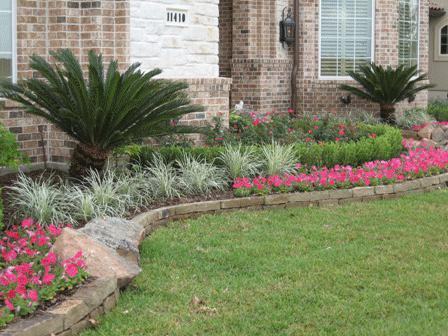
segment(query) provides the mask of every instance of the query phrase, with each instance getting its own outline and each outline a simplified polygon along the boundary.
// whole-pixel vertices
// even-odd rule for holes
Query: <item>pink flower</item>
[[[30,299],[33,302],[37,302],[38,300],[38,292],[35,290],[28,290],[27,296],[29,300]]]
[[[14,306],[9,299],[5,299],[4,304],[5,302],[6,307],[11,311],[14,311],[15,310]]]
[[[71,264],[66,265],[65,267],[65,271],[69,277],[73,278],[74,277],[78,274],[78,267],[76,265],[69,263]]]
[[[46,285],[50,285],[53,281],[55,279],[55,275],[50,273],[46,273],[43,277],[42,279],[42,283]]]
[[[55,225],[51,224],[48,228],[48,232],[49,230],[50,234],[56,237],[60,235],[62,233],[62,229],[55,226]]]
[[[31,228],[34,223],[33,219],[29,218],[28,218],[24,220],[23,220],[21,224],[22,228],[26,229],[27,228]]]

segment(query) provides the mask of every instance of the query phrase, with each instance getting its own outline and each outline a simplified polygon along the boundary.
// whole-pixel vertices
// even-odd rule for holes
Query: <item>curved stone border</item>
[[[294,193],[273,194],[265,196],[256,196],[223,200],[211,201],[177,205],[160,208],[136,216],[133,220],[142,225],[145,229],[145,234],[148,235],[160,226],[171,220],[187,218],[209,213],[217,213],[241,209],[262,209],[319,206],[331,206],[356,202],[364,202],[383,199],[397,198],[403,195],[413,193],[421,193],[446,188],[448,183],[448,173],[439,175],[417,179],[395,184],[356,188]]]
[[[368,187],[296,193],[290,193],[212,201],[175,205],[152,210],[137,216],[132,220],[145,228],[145,237],[170,220],[189,218],[208,213],[217,213],[242,209],[263,209],[320,206],[332,206],[355,202],[365,202],[374,200],[396,198],[406,194],[427,192],[448,187],[448,172],[441,175],[412,180],[397,184]],[[96,279],[77,290],[75,294],[56,306],[51,308],[28,319],[24,319],[12,324],[6,329],[0,332],[0,336],[48,336],[57,335],[64,336],[75,335],[84,329],[94,325],[98,316],[107,312],[114,307],[119,297],[119,286],[116,276]]]
[[[38,313],[30,318],[21,320],[12,324],[6,329],[1,332],[0,335],[7,336],[49,336],[53,335],[68,336],[75,335],[87,328],[95,324],[95,319],[99,316],[109,311],[115,306],[119,296],[119,292],[116,278],[105,278],[101,279],[96,279],[78,289],[73,296],[42,313]]]

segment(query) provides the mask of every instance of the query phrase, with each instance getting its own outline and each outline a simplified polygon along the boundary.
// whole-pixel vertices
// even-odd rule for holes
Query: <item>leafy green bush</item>
[[[363,122],[353,121],[347,117],[328,114],[320,117],[308,115],[304,115],[299,118],[295,118],[288,115],[267,113],[263,114],[251,112],[253,113],[231,113],[229,124],[230,128],[225,128],[221,119],[217,116],[214,120],[215,126],[209,130],[207,144],[211,146],[219,146],[223,144],[230,144],[235,145],[240,144],[248,146],[253,145],[270,144],[274,141],[282,145],[293,144],[300,142],[343,141],[357,140],[368,135],[362,129],[357,126]],[[369,119],[375,124],[379,123],[371,117]],[[362,117],[360,113],[357,118]]]
[[[11,168],[15,168],[24,161],[24,156],[19,150],[19,146],[13,134],[7,130],[4,126],[0,124],[0,168],[7,167]]]
[[[400,130],[386,125],[379,125],[375,126],[366,126],[371,132],[371,136],[357,141],[343,142],[332,142],[320,144],[298,144],[295,146],[296,156],[302,165],[332,167],[336,165],[346,165],[357,166],[365,162],[377,160],[386,160],[398,156],[402,150],[402,135]]]
[[[431,122],[435,121],[427,112],[425,109],[416,108],[407,110],[402,113],[397,115],[397,126],[403,129],[411,129],[415,126],[423,125]]]
[[[436,100],[429,103],[427,113],[432,116],[438,121],[448,121],[448,101],[446,100]]]
[[[4,227],[3,218],[3,204],[1,198],[0,201],[0,232],[3,231]],[[1,193],[1,188],[0,191]]]
[[[340,142],[312,143],[299,143],[294,145],[294,151],[297,161],[304,165],[313,166],[324,166],[331,167],[337,164],[351,165],[356,166],[365,162],[376,160],[385,160],[398,156],[402,150],[402,135],[400,130],[387,125],[380,124],[378,125],[359,125],[360,131],[370,135],[356,141]],[[194,147],[190,148],[172,147],[167,147],[155,148],[146,146],[141,148],[140,153],[132,157],[132,162],[142,166],[147,166],[153,163],[154,154],[159,154],[162,159],[166,162],[174,162],[180,160],[186,153],[195,158],[202,159],[220,165],[222,161],[218,160],[225,151],[225,147]],[[261,158],[261,152],[260,148],[256,148],[256,154]]]

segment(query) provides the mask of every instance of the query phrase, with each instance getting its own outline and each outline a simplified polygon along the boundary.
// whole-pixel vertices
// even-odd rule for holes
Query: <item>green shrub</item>
[[[20,163],[24,161],[24,156],[19,150],[19,146],[15,138],[14,134],[8,131],[4,126],[0,124],[0,168],[8,167],[9,168],[16,168]]]
[[[3,206],[1,198],[0,201],[0,232],[3,231],[4,227],[3,218]],[[1,193],[1,188],[0,191]]]
[[[448,101],[446,100],[436,100],[431,102],[430,102],[428,106],[428,114],[432,116],[438,121],[448,121]]]
[[[338,164],[357,166],[365,162],[376,160],[385,160],[399,156],[403,149],[402,144],[402,135],[400,130],[387,125],[378,124],[380,125],[359,125],[360,130],[371,136],[365,137],[355,141],[343,142],[309,143],[299,143],[294,145],[294,151],[297,161],[304,165],[311,166],[324,166],[331,167]],[[141,147],[140,154],[132,156],[132,162],[143,166],[147,166],[153,163],[154,154],[159,154],[165,162],[174,162],[180,160],[186,153],[195,158],[202,159],[220,165],[220,160],[217,160],[225,150],[225,147],[194,147],[190,148],[172,147],[153,148],[151,147]],[[261,157],[261,150],[257,147],[256,154]]]
[[[424,109],[417,108],[413,108],[405,111],[397,115],[397,126],[403,129],[412,129],[413,126],[417,126],[429,123],[434,121],[433,117]]]

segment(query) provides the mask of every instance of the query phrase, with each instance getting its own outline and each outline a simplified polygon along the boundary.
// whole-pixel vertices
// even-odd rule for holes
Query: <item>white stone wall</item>
[[[219,77],[218,53],[219,33],[218,19],[219,15],[218,0],[131,0],[130,21],[130,50],[131,62],[141,62],[143,70],[149,70],[157,67],[163,70],[162,77],[171,78],[208,78]],[[178,9],[186,12],[187,20],[184,25],[167,24],[167,9]]]

